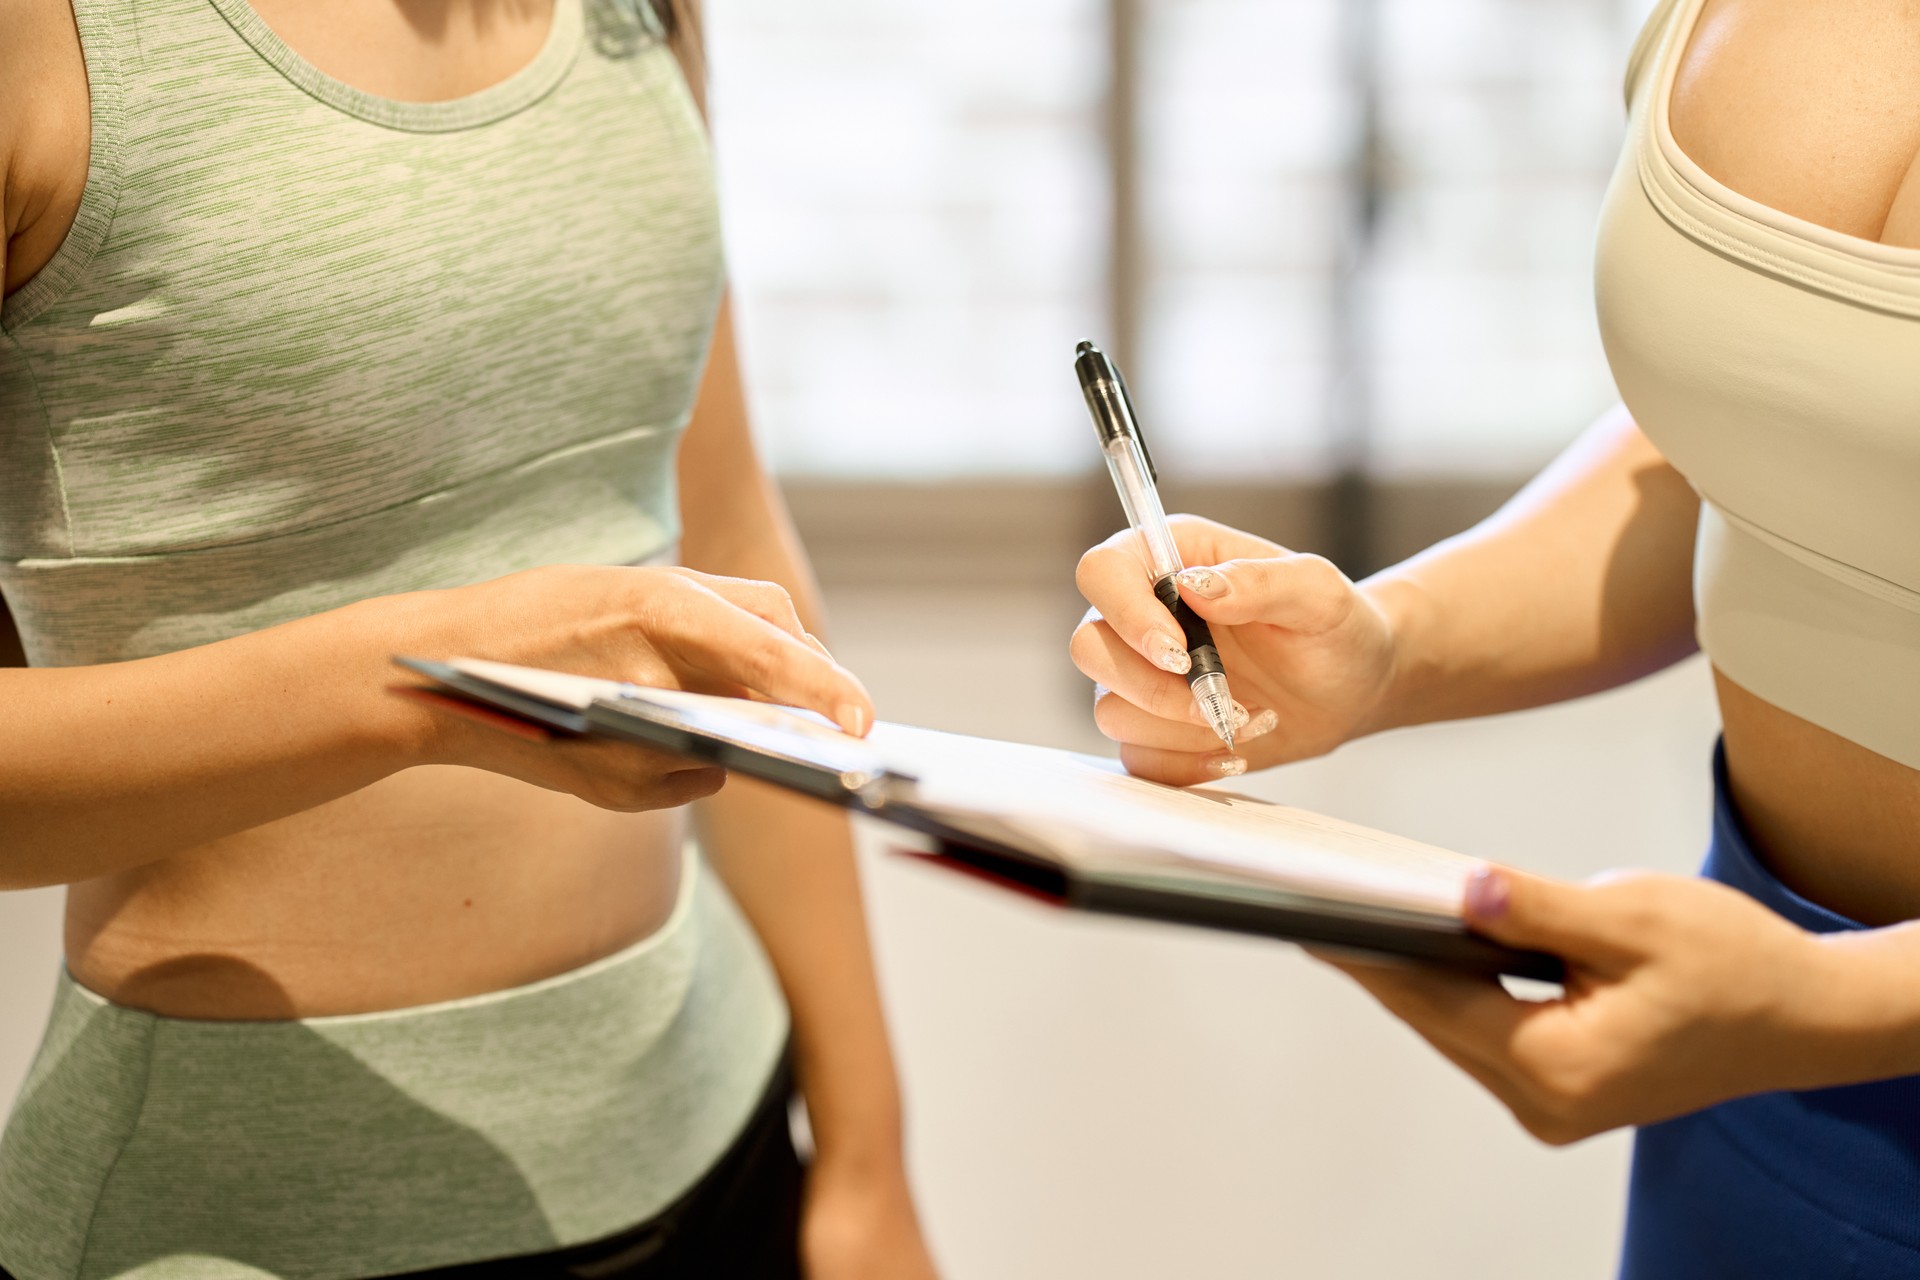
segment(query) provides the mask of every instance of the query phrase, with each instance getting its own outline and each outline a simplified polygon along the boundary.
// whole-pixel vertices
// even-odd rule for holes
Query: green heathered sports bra
[[[634,0],[562,1],[543,50],[509,80],[454,102],[406,103],[375,97],[324,75],[279,40],[244,0],[82,0],[76,5],[92,98],[92,155],[78,218],[54,260],[0,310],[0,585],[35,666],[124,660],[199,645],[377,595],[470,582],[545,563],[631,563],[655,556],[678,540],[673,453],[694,397],[723,280],[713,182],[703,128],[673,58]]]

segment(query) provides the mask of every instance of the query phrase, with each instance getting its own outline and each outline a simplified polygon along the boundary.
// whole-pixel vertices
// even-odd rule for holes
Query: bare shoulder
[[[1676,72],[1670,118],[1675,140],[1696,163],[1725,185],[1771,208],[1863,238],[1878,239],[1920,150],[1920,0],[1708,0]]]
[[[85,61],[69,0],[0,0],[0,91],[0,207],[6,243],[4,266],[5,293],[11,293],[39,271],[64,239],[76,213],[85,184],[91,133]]]

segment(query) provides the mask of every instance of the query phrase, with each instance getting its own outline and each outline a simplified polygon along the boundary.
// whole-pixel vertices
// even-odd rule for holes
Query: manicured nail
[[[1505,914],[1509,906],[1510,892],[1507,879],[1492,867],[1483,866],[1477,869],[1468,880],[1464,897],[1464,908],[1467,917],[1487,921],[1497,920]]]
[[[1235,700],[1231,704],[1230,718],[1232,726],[1237,733],[1247,725],[1251,718],[1251,714],[1244,705]]]
[[[1164,632],[1156,632],[1148,638],[1148,649],[1156,666],[1173,674],[1186,675],[1191,668],[1191,659],[1183,642]]]
[[[860,704],[847,703],[839,706],[835,714],[835,721],[847,732],[855,736],[864,736],[869,727],[868,712]]]
[[[1208,568],[1188,568],[1175,575],[1177,584],[1206,599],[1218,599],[1228,594],[1232,586],[1224,574]]]
[[[1260,737],[1276,729],[1279,721],[1277,713],[1271,709],[1264,709],[1253,715],[1238,732],[1241,740],[1248,740]]]
[[[1247,762],[1244,758],[1228,753],[1222,753],[1206,759],[1205,766],[1208,773],[1217,778],[1237,777],[1245,773],[1247,768]]]

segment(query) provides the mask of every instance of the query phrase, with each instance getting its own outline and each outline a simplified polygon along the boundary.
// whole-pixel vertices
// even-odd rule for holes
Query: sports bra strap
[[[1682,0],[1660,0],[1639,32],[1629,55],[1624,83],[1624,96],[1629,109],[1638,90],[1641,78],[1659,43],[1669,26]]]

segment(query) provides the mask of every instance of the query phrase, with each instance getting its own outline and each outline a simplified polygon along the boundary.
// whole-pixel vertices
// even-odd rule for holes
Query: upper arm
[[[723,297],[716,319],[708,355],[694,409],[680,447],[677,476],[682,531],[681,560],[685,566],[707,572],[777,582],[788,589],[805,624],[817,634],[823,629],[817,585],[779,492],[763,464],[752,433],[734,333],[730,298]],[[672,45],[689,87],[705,115],[704,51],[699,0],[673,0],[678,22]]]
[[[1504,506],[1494,522],[1535,520],[1564,525],[1571,544],[1615,541],[1628,526],[1638,526],[1641,547],[1654,559],[1690,572],[1692,544],[1700,501],[1689,483],[1640,428],[1625,405],[1616,405]]]
[[[817,633],[821,630],[817,588],[781,496],[763,464],[753,437],[733,334],[730,302],[723,299],[693,414],[680,446],[677,475],[682,527],[681,556],[683,565],[706,572],[778,582],[792,593],[803,621]]]
[[[1676,659],[1693,649],[1692,566],[1700,502],[1690,484],[1665,458],[1622,406],[1616,406],[1493,517],[1488,526],[1508,531],[1542,566],[1549,565],[1557,586],[1598,605],[1595,635],[1604,651],[1643,655],[1656,667]]]
[[[689,567],[709,569],[695,559],[711,559],[728,540],[729,529],[737,525],[742,506],[749,505],[765,474],[752,436],[734,341],[730,298],[723,297],[714,324],[708,354],[689,422],[681,441],[676,465],[681,512],[683,552]]]

